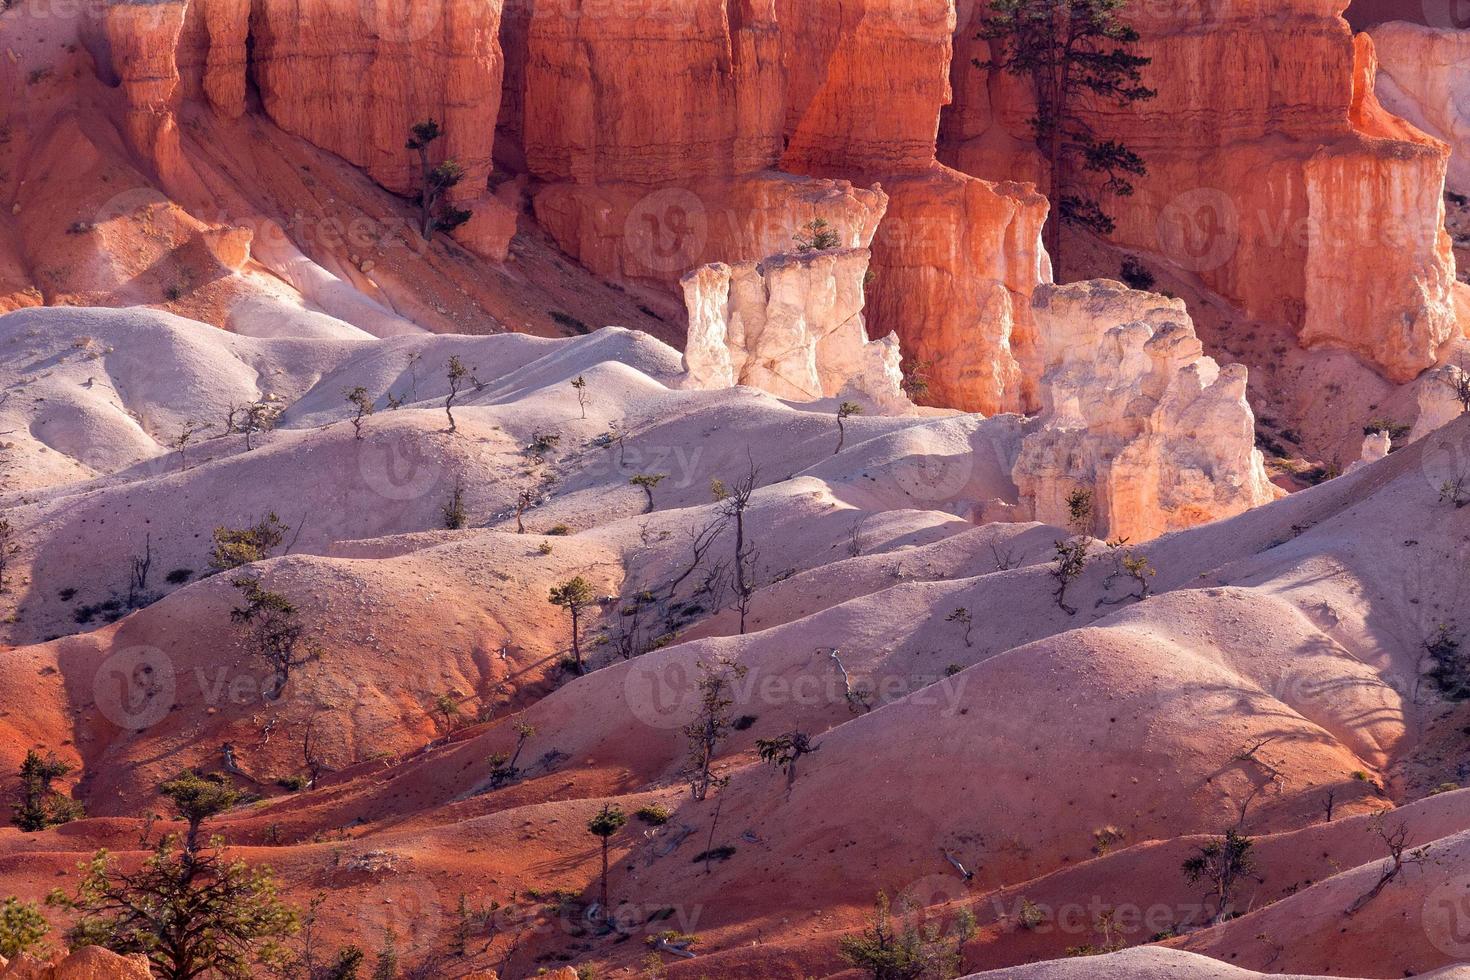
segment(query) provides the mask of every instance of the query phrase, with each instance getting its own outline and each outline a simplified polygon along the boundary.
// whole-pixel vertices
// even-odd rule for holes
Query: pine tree
[[[405,147],[419,155],[421,185],[416,202],[420,209],[420,230],[425,240],[431,240],[437,230],[451,231],[466,223],[473,215],[472,211],[456,208],[443,200],[446,193],[462,182],[465,176],[465,169],[451,158],[431,167],[429,159],[429,146],[445,135],[438,122],[431,119],[414,124]]]
[[[172,802],[175,816],[188,824],[184,836],[166,836],[138,871],[122,871],[103,850],[83,866],[83,878],[75,894],[54,893],[47,901],[82,914],[66,938],[72,946],[101,945],[122,955],[141,953],[147,957],[155,975],[166,980],[189,980],[206,974],[243,980],[289,960],[279,941],[299,929],[296,911],[279,901],[275,881],[268,869],[251,869],[242,862],[227,859],[222,838],[201,839],[202,824],[236,805],[239,794],[223,783],[188,772],[162,785],[161,792]]]
[[[1048,163],[1053,216],[1047,227],[1047,242],[1057,282],[1062,282],[1062,224],[1073,224],[1105,235],[1115,229],[1115,219],[1104,210],[1098,195],[1105,191],[1124,198],[1134,193],[1130,177],[1148,174],[1144,160],[1120,141],[1099,135],[1083,116],[1083,110],[1107,105],[1125,106],[1155,98],[1158,92],[1143,85],[1141,71],[1152,59],[1133,54],[1128,48],[1139,40],[1139,34],[1119,17],[1130,0],[991,0],[978,37],[991,43],[992,58],[975,66],[1033,80],[1038,113],[1031,121],[1033,134]],[[1089,177],[1101,182],[1096,188],[1083,187]]]

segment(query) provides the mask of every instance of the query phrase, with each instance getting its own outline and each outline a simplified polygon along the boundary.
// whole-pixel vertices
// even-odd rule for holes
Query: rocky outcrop
[[[979,179],[937,164],[935,140],[942,110],[951,100],[950,76],[956,10],[947,0],[916,0],[901,4],[878,0],[839,4],[814,4],[800,0],[777,0],[787,72],[787,147],[781,166],[794,172],[880,181],[890,196],[889,212],[873,246],[873,280],[868,291],[872,333],[897,332],[906,356],[927,375],[932,403],[990,414],[1036,407],[1031,290],[1052,277],[1040,238],[1049,205],[1028,185]]]
[[[97,946],[87,946],[66,954],[61,954],[48,961],[42,961],[23,952],[7,962],[0,957],[0,978],[7,980],[148,980],[152,976],[146,957],[139,955],[124,957]]]
[[[1347,348],[1376,364],[1390,378],[1403,382],[1431,365],[1452,331],[1453,259],[1438,222],[1446,149],[1377,109],[1371,86],[1371,43],[1355,41],[1333,0],[1291,0],[1280,4],[1231,4],[1222,9],[1191,4],[1135,4],[1128,10],[1143,38],[1139,52],[1154,59],[1144,76],[1160,97],[1128,109],[1100,112],[1091,120],[1098,131],[1119,138],[1142,155],[1149,169],[1133,197],[1103,202],[1117,219],[1115,242],[1159,254],[1238,305],[1250,317],[1297,327],[1305,344]],[[985,5],[975,4],[959,32],[953,70],[957,102],[945,122],[941,158],[967,172],[988,178],[1037,176],[1045,169],[1028,146],[1031,109],[1026,90],[1010,78],[991,78],[972,63],[989,57],[987,45],[975,37]]]
[[[842,249],[773,256],[759,263],[711,264],[686,275],[682,281],[689,315],[689,332],[684,357],[687,387],[722,388],[737,384],[755,387],[787,400],[805,401],[852,396],[873,412],[896,414],[912,408],[903,392],[898,339],[893,336],[869,343],[863,315],[864,287],[870,256],[866,249]]]
[[[1450,145],[1452,151],[1447,180],[1452,190],[1470,194],[1470,31],[1429,27],[1399,21],[1378,25],[1369,31],[1378,53],[1377,91],[1384,108]]]
[[[1247,371],[1241,364],[1221,368],[1204,352],[1182,301],[1128,289],[1115,281],[1100,280],[1059,287],[1040,286],[1033,301],[1045,373],[1041,384],[1042,409],[1024,439],[1012,476],[1020,492],[1020,516],[1064,527],[1072,523],[1068,499],[1078,489],[1091,494],[1095,537],[1141,541],[1172,531],[1237,514],[1282,495],[1267,479],[1263,457],[1254,444],[1254,417],[1246,398]]]
[[[130,2],[113,4],[104,10],[102,24],[109,50],[111,70],[115,72],[125,101],[124,131],[132,148],[166,178],[175,171],[181,160],[176,112],[181,101],[180,76],[175,53],[189,6],[181,2],[148,3]]]
[[[564,249],[602,275],[664,287],[709,262],[748,263],[790,249],[793,233],[816,216],[838,228],[845,247],[873,247],[867,310],[874,335],[897,331],[911,357],[927,362],[933,402],[988,412],[1034,406],[1034,375],[1027,392],[1030,290],[1050,276],[1039,242],[1047,202],[1028,187],[984,181],[941,166],[935,160],[935,133],[946,102],[955,13],[949,0],[815,4],[793,0],[706,0],[670,5],[652,19],[629,7],[529,0],[508,10],[502,37],[508,58],[498,156],[521,161],[543,185],[534,198],[536,217]],[[887,190],[887,217],[848,182]]]
[[[1453,421],[1466,411],[1459,398],[1459,393],[1468,375],[1460,366],[1447,364],[1426,373],[1416,382],[1418,414],[1408,438],[1410,442],[1417,441]]]

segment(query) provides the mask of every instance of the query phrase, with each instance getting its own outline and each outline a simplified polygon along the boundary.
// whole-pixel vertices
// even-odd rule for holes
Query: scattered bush
[[[1120,275],[1122,281],[1132,289],[1144,291],[1153,291],[1156,284],[1156,277],[1135,257],[1129,256],[1124,258],[1121,266]]]
[[[672,814],[668,808],[660,804],[651,804],[643,807],[636,811],[635,816],[644,823],[654,826],[660,826],[668,822]]]
[[[0,957],[10,960],[22,953],[36,953],[41,951],[44,937],[51,929],[35,902],[22,903],[18,898],[10,896],[0,906]]]

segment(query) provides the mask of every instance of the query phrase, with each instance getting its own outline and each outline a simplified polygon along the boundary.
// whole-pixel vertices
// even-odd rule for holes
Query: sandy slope
[[[0,318],[0,369],[30,405],[69,407],[13,442],[9,518],[19,530],[6,670],[0,673],[1,770],[13,770],[26,746],[45,746],[82,766],[70,787],[96,817],[35,836],[0,830],[0,889],[34,896],[95,845],[130,851],[158,780],[185,765],[223,771],[261,800],[224,821],[248,858],[272,863],[294,897],[325,889],[328,933],[372,946],[390,921],[418,961],[446,954],[459,894],[506,908],[479,932],[486,950],[444,969],[497,965],[514,945],[509,976],[570,960],[627,968],[648,953],[642,939],[671,921],[703,938],[698,960],[668,963],[671,976],[807,976],[837,971],[836,936],[862,925],[877,889],[906,895],[943,921],[957,902],[974,907],[982,929],[966,952],[970,970],[1048,959],[1095,937],[1091,912],[1065,930],[1017,930],[1016,902],[1161,905],[1171,911],[1159,929],[1126,932],[1130,945],[1174,929],[1187,949],[1246,967],[1385,977],[1453,963],[1427,921],[1412,942],[1375,938],[1458,879],[1466,825],[1463,793],[1434,796],[1400,811],[1442,863],[1413,869],[1340,932],[1340,907],[1377,874],[1370,815],[1464,779],[1466,707],[1444,703],[1422,674],[1425,639],[1439,623],[1466,622],[1465,510],[1439,502],[1437,473],[1470,455],[1470,428],[1463,420],[1376,465],[1231,520],[1150,542],[1154,597],[1136,602],[1103,545],[1059,609],[1049,559],[1056,528],[973,524],[988,503],[1014,493],[1007,475],[1019,419],[855,418],[839,454],[831,405],[791,406],[753,391],[678,391],[678,355],[645,335],[611,329],[573,340],[418,335],[371,341],[240,337],[154,312],[56,310]],[[291,527],[290,551],[256,570],[298,605],[318,654],[273,702],[261,698],[269,677],[228,621],[239,596],[227,576],[203,577],[211,529],[253,521],[274,508]],[[589,895],[598,860],[584,821],[609,797],[631,810],[657,800],[673,813],[662,828],[635,822],[615,840],[615,892],[635,942],[597,937],[570,911],[525,889]],[[1179,865],[1194,847],[1242,819],[1262,867],[1244,918],[1206,931]],[[718,751],[728,789],[692,802],[682,778],[699,667],[724,656],[744,666],[729,711],[746,719]],[[709,483],[737,481],[759,469],[747,523],[759,554],[745,636],[725,589],[702,589],[710,567],[733,556],[728,526],[696,563],[694,536],[719,516]],[[200,441],[185,470],[165,444],[173,427],[269,392],[281,399],[282,424],[247,452],[239,434]],[[580,573],[602,597],[583,617],[590,674],[567,675],[568,619],[546,600],[549,587]],[[799,728],[819,745],[791,781],[756,758],[756,741]],[[135,610],[94,608],[126,592],[127,561],[146,540],[156,556],[149,588],[168,594]],[[1212,976],[1172,952],[1119,960],[1118,975]],[[301,772],[307,723],[328,771],[315,791],[291,794],[277,783]],[[533,725],[513,784],[494,785],[491,756],[516,750],[515,723]],[[448,432],[444,363],[454,354],[473,370]],[[360,383],[381,400],[356,439],[342,390]],[[446,531],[442,509],[460,487],[470,527]],[[630,476],[663,472],[651,514]],[[461,711],[455,731],[433,709],[444,693]],[[709,867],[692,859],[711,843],[735,850]],[[630,635],[653,650],[626,662],[618,651]],[[588,380],[585,420],[571,380]],[[975,872],[965,883],[945,855]]]

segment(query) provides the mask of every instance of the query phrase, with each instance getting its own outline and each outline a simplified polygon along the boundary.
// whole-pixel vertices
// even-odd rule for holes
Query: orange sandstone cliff
[[[1337,0],[1293,0],[1287,3],[1248,2],[1228,5],[1154,4],[1139,6],[1133,21],[1142,35],[1141,53],[1154,59],[1144,77],[1159,97],[1126,109],[1098,111],[1091,120],[1101,132],[1121,138],[1143,156],[1150,170],[1132,198],[1105,202],[1118,219],[1114,242],[1161,256],[1242,308],[1252,318],[1291,325],[1304,345],[1349,349],[1400,383],[1431,367],[1455,333],[1452,293],[1455,266],[1441,222],[1447,148],[1380,110],[1373,92],[1373,49],[1366,36],[1355,41]],[[989,56],[987,43],[975,37],[983,10],[976,4],[959,30],[953,71],[958,98],[945,123],[942,158],[964,171],[987,177],[1040,175],[1044,166],[1028,148],[1027,98],[1014,78],[990,77],[973,63]]]

